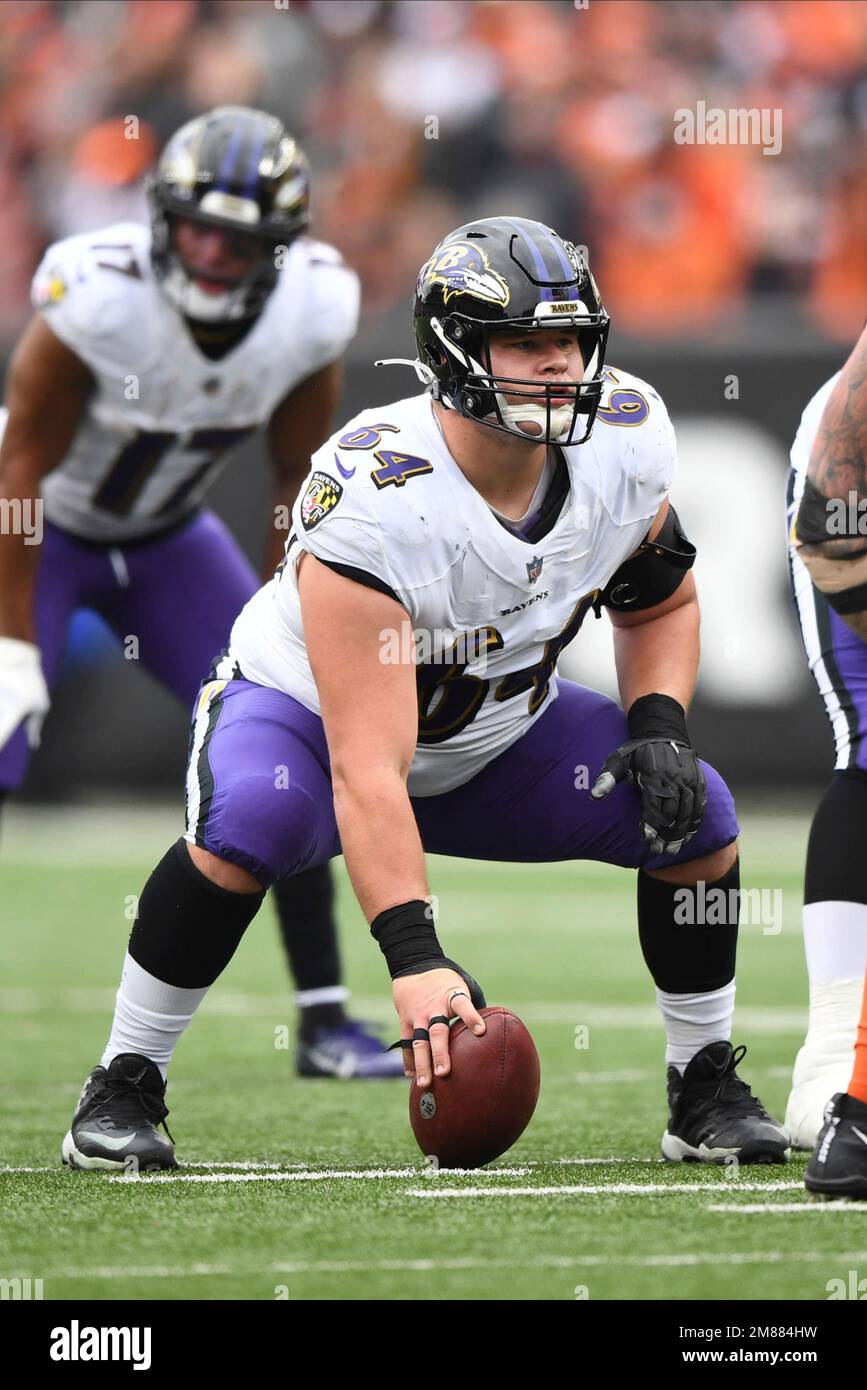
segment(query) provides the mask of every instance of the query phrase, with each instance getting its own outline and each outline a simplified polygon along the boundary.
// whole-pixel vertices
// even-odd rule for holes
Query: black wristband
[[[630,739],[660,738],[675,741],[691,747],[684,709],[674,698],[664,694],[652,693],[638,698],[631,706],[627,714],[627,720]]]
[[[371,924],[370,929],[384,955],[392,980],[401,975],[435,968],[445,957],[436,935],[431,904],[422,900],[413,900],[386,910],[378,915]]]

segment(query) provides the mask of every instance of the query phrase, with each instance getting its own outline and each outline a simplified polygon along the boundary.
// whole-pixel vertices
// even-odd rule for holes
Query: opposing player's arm
[[[41,479],[61,462],[68,451],[95,382],[90,371],[37,314],[31,321],[12,356],[6,383],[6,402],[9,414],[0,452],[0,499],[6,502],[10,517],[35,504]],[[34,641],[33,598],[38,546],[26,543],[20,528],[6,527],[0,533],[0,636]]]
[[[794,541],[815,585],[825,596],[829,604],[860,637],[867,641],[867,536],[859,531],[860,504],[867,501],[867,328],[855,346],[827,400],[811,452],[803,494],[795,524]],[[850,516],[857,520],[853,531],[849,523]]]
[[[342,361],[334,360],[310,375],[284,397],[271,416],[267,430],[268,443],[273,471],[272,496],[262,566],[263,579],[269,579],[282,558],[287,532],[277,524],[285,508],[288,512],[309,469],[311,457],[331,433],[342,387]]]
[[[398,651],[414,651],[411,620],[396,599],[336,572],[308,553],[300,558],[298,579],[306,646],[321,705],[331,764],[335,813],[347,867],[356,895],[389,965],[403,1038],[412,1038],[417,1029],[425,1033],[414,1045],[419,1084],[429,1084],[432,1054],[438,1075],[448,1071],[448,1024],[430,1024],[431,1019],[458,1014],[479,1032],[485,1029],[468,996],[466,983],[442,954],[425,901],[428,895],[423,850],[406,786],[417,742],[418,712],[414,662],[382,660],[395,646],[385,638],[399,632]]]

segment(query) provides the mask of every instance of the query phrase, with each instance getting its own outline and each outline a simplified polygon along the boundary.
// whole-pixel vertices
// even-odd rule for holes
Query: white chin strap
[[[485,417],[495,423],[501,423],[511,432],[529,439],[544,440],[550,422],[550,442],[559,442],[561,438],[568,437],[573,421],[574,403],[551,407],[550,412],[543,406],[530,402],[519,404],[509,404],[501,393],[495,393],[500,415],[499,422],[495,411]]]
[[[162,280],[160,287],[170,302],[184,317],[207,322],[226,322],[243,317],[244,297],[237,287],[231,287],[220,293],[208,293],[195,284],[178,264],[172,266]]]

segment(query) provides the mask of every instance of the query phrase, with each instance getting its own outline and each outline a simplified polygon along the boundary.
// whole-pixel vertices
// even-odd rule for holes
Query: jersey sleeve
[[[674,429],[664,402],[652,386],[633,375],[618,371],[610,373],[594,427],[607,439],[612,434],[618,447],[619,468],[602,470],[602,499],[608,511],[619,524],[628,524],[643,518],[652,518],[670,492],[676,471],[677,453]]]
[[[305,331],[308,336],[307,355],[307,375],[311,374],[343,356],[357,332],[360,307],[360,282],[358,276],[343,260],[335,249],[322,243],[312,243],[309,250],[308,267],[309,308],[305,318]]]
[[[35,273],[31,288],[31,304],[58,338],[96,372],[114,375],[129,368],[135,349],[130,327],[130,288],[142,279],[140,260],[143,227],[119,225],[106,231],[69,237],[49,247]]]
[[[293,531],[299,552],[308,552],[337,572],[393,598],[410,611],[410,598],[389,563],[370,492],[356,475],[355,464],[345,460],[330,446],[325,446],[312,459],[313,467],[296,500],[293,510]]]

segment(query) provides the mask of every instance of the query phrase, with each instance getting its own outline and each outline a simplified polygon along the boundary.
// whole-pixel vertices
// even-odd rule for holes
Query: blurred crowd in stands
[[[0,16],[0,347],[7,346],[27,317],[29,278],[45,244],[58,237],[116,220],[146,217],[142,179],[167,135],[193,113],[224,103],[254,104],[279,114],[299,137],[314,165],[315,232],[340,247],[362,275],[368,316],[406,304],[419,265],[440,234],[466,219],[506,211],[542,219],[589,248],[594,270],[620,326],[645,337],[711,335],[774,296],[795,296],[811,331],[844,341],[858,332],[867,310],[867,0],[335,0],[1,0]],[[678,110],[708,108],[781,111],[780,154],[764,154],[761,144],[679,144],[673,139]]]

